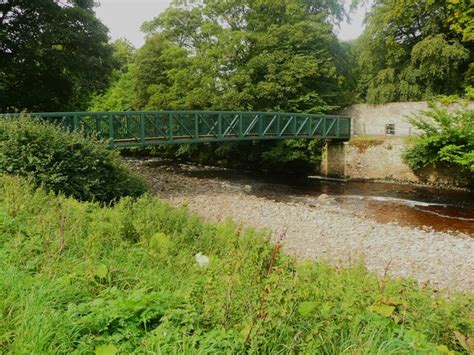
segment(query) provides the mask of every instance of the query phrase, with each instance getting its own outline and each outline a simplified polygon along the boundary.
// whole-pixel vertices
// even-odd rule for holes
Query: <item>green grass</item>
[[[378,354],[468,352],[457,338],[472,337],[474,326],[472,317],[474,296],[470,294],[433,295],[430,290],[418,288],[411,280],[379,279],[361,266],[345,269],[335,269],[323,263],[298,263],[293,259],[278,253],[272,258],[275,248],[267,242],[268,234],[232,224],[207,224],[183,209],[173,208],[158,199],[146,196],[136,201],[125,198],[110,208],[47,194],[41,190],[35,190],[17,178],[0,177],[0,348],[0,353],[95,353],[104,354],[137,352],[142,353],[323,353]],[[198,251],[210,257],[208,268],[200,268],[194,260]]]

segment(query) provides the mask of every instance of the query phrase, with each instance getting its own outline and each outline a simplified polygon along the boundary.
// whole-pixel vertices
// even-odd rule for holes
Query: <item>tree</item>
[[[136,50],[132,44],[125,39],[119,39],[112,43],[113,53],[112,57],[117,69],[113,70],[109,80],[110,84],[106,91],[97,93],[92,96],[89,105],[89,111],[125,111],[137,108],[135,91],[136,83],[136,72],[135,68]]]
[[[147,34],[147,42],[138,52],[136,63],[136,88],[137,106],[144,109],[197,110],[289,111],[294,112],[326,112],[351,101],[356,83],[352,76],[350,47],[339,43],[333,32],[333,23],[347,15],[339,0],[203,0],[185,1],[174,1],[173,6],[156,18],[141,27]],[[290,171],[314,169],[320,146],[306,142],[278,142],[227,144],[179,148],[180,157],[210,163],[229,162],[241,167],[257,166],[264,168]]]
[[[94,0],[34,0],[5,0],[0,2],[0,111],[14,110],[47,111],[76,110],[85,108],[91,94],[107,88],[109,76],[114,65],[112,57],[112,49],[108,42],[108,30],[95,16],[93,9]]]
[[[148,108],[192,109],[265,110],[321,112],[329,110],[338,104],[344,95],[341,89],[348,80],[344,75],[348,72],[343,66],[348,61],[337,58],[347,56],[348,52],[342,49],[333,32],[331,19],[343,16],[343,9],[338,1],[294,0],[275,1],[267,0],[231,0],[227,1],[210,0],[206,1],[176,1],[175,5],[142,27],[148,34],[147,42],[138,55],[137,62],[138,83],[137,90],[139,105]]]
[[[473,62],[472,39],[465,33],[466,23],[453,4],[465,2],[458,0],[376,0],[367,19],[367,27],[358,44],[358,59],[362,74],[361,78],[365,99],[371,103],[381,103],[395,101],[413,101],[436,95],[461,93],[464,87],[470,84],[468,73],[469,64]]]
[[[470,0],[448,0],[447,4],[449,11],[450,9],[448,21],[450,25],[450,29],[458,33],[462,34],[462,42],[470,42],[474,41],[474,8]]]
[[[126,69],[126,71],[117,73],[118,77],[111,83],[109,88],[103,93],[92,96],[89,106],[89,111],[95,112],[110,111],[108,112],[127,111],[136,109],[135,86],[136,88],[135,66],[131,63]]]

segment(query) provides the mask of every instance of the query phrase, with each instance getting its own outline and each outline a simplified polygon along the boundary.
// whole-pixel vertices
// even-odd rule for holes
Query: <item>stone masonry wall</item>
[[[352,117],[352,136],[360,136],[385,135],[385,124],[395,124],[395,136],[404,137],[421,133],[408,122],[408,118],[418,113],[429,109],[427,102],[401,102],[399,103],[392,103],[373,105],[375,104],[355,104],[344,109],[339,113]],[[459,105],[453,105],[449,108],[453,110],[459,108]],[[474,103],[470,103],[468,107],[474,109]]]
[[[405,146],[405,138],[394,137],[386,138],[375,138],[371,141],[370,138],[354,139],[344,144],[345,148],[345,176],[354,179],[391,179],[407,181],[418,181],[418,178],[403,161],[402,156]]]
[[[421,134],[421,133],[408,122],[408,117],[412,116],[420,111],[428,109],[428,104],[424,102],[409,102],[405,103],[392,103],[380,105],[358,104],[348,107],[339,113],[352,116],[352,138],[349,143],[331,142],[327,144],[323,154],[323,159],[321,167],[321,173],[326,176],[336,176],[357,179],[397,180],[401,181],[422,182],[451,185],[463,185],[463,181],[452,171],[431,169],[426,169],[414,173],[403,160],[403,154],[406,149],[409,136]],[[386,124],[395,124],[395,135],[386,135]],[[474,103],[470,103],[469,108],[474,108]],[[452,109],[459,107],[454,105]]]
[[[344,172],[342,176],[352,179],[394,180],[399,181],[434,184],[450,186],[465,186],[469,183],[456,172],[448,168],[440,169],[426,168],[416,172],[416,175],[403,160],[402,156],[406,148],[406,138],[402,137],[368,138],[356,138],[344,143],[344,152],[339,156],[344,158]],[[338,171],[341,171],[341,163],[338,159],[335,164]],[[336,147],[336,152],[340,151],[340,147]]]
[[[352,136],[371,135],[385,135],[385,124],[395,124],[395,136],[407,136],[418,133],[414,127],[408,121],[408,117],[422,110],[427,110],[428,106],[426,102],[409,102],[405,103],[390,103],[381,105],[361,104],[356,104],[344,109],[341,113],[352,117]]]

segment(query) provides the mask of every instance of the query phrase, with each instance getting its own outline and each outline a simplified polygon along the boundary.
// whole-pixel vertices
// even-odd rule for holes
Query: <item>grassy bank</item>
[[[359,267],[338,270],[321,263],[298,264],[265,241],[269,235],[232,224],[206,224],[183,209],[176,209],[155,198],[143,197],[135,202],[125,197],[113,207],[102,208],[95,204],[49,195],[16,178],[2,176],[0,183],[0,353],[45,353],[94,352],[105,354],[136,352],[165,353],[236,353],[246,351],[256,353],[446,353],[450,351],[468,352],[474,329],[473,312],[473,295],[434,295],[428,290],[420,289],[412,281],[380,279]],[[195,256],[198,252],[209,256],[208,267],[197,265]]]

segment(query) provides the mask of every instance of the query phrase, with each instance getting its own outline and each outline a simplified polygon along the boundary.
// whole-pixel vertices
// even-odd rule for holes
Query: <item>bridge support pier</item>
[[[326,177],[345,178],[347,174],[346,173],[346,150],[347,142],[333,141],[327,141],[323,149],[323,153],[321,165],[321,174]]]

